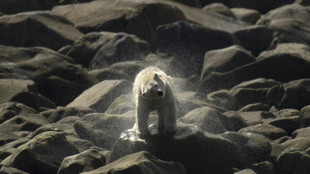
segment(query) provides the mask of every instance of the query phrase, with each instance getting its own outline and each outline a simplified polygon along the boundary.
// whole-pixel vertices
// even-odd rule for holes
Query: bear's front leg
[[[140,134],[141,132],[141,135],[145,135],[149,133],[148,128],[148,123],[149,113],[150,113],[147,109],[142,106],[140,106],[138,105],[136,109],[136,121],[135,125],[136,129]]]

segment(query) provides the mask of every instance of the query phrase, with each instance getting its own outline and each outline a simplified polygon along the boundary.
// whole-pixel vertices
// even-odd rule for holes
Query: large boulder
[[[64,118],[71,116],[77,116],[81,117],[89,113],[91,113],[95,112],[95,111],[89,108],[83,107],[59,107],[55,109],[52,109],[39,113],[44,116],[49,119],[47,120],[50,122],[56,122]]]
[[[303,58],[306,60],[310,60],[310,48],[308,45],[299,43],[280,43],[276,45],[276,48],[264,51],[257,57],[257,60],[265,58],[279,54],[284,54],[286,53],[295,54],[302,58]]]
[[[37,92],[37,88],[35,84],[32,80],[12,79],[0,79],[0,89],[1,93],[0,98],[0,103],[11,102],[17,102],[22,103],[35,109],[38,109],[39,106]]]
[[[204,7],[203,8],[204,11],[207,11],[223,15],[230,17],[235,18],[234,14],[233,13],[228,7],[221,3],[212,3],[210,4],[209,4]]]
[[[310,79],[301,79],[299,80],[295,80],[288,83],[286,83],[282,85],[276,86],[272,88],[268,91],[268,101],[272,104],[276,106],[281,109],[286,108],[291,108],[300,109],[310,104],[310,100],[308,99],[310,94],[310,90],[309,86],[310,82]]]
[[[49,123],[46,118],[41,115],[37,114],[29,114],[25,115],[19,115],[12,118],[0,124],[0,130],[3,131],[7,132],[20,131],[33,131],[37,129],[39,127],[45,125]]]
[[[42,10],[48,10],[52,8],[56,4],[54,0],[13,0],[3,0],[1,1],[0,2],[0,11],[6,14],[13,14],[21,12],[29,11]]]
[[[271,79],[259,78],[257,79],[251,80],[243,82],[233,87],[232,89],[228,90],[221,90],[209,93],[207,97],[208,97],[208,102],[212,103],[218,107],[222,107],[228,110],[238,110],[247,105],[252,104],[258,103],[265,104],[269,104],[268,99],[268,92],[272,87],[277,86],[283,84],[279,82]]]
[[[79,173],[91,171],[98,168],[103,166],[106,164],[106,160],[105,158],[98,150],[94,149],[90,149],[81,153],[64,158],[58,171],[57,174],[79,174]]]
[[[250,167],[251,166],[255,163],[263,161],[268,159],[270,152],[271,152],[270,139],[262,135],[253,133],[245,133],[227,132],[221,135],[223,137],[237,144],[237,154],[238,152],[240,158],[236,159],[236,165],[240,168]]]
[[[159,134],[156,127],[151,127],[151,136],[142,141],[138,135],[133,132],[129,131],[124,132],[122,137],[120,137],[113,149],[110,159],[115,160],[126,155],[143,150],[147,150],[157,156],[161,159],[169,161],[176,161],[182,163],[185,167],[187,172],[190,173],[202,174],[207,173],[213,174],[218,173],[232,173],[232,168],[237,162],[238,157],[236,144],[222,137],[206,133],[198,129],[190,127],[179,126],[174,134]]]
[[[63,133],[60,133],[51,131],[49,132],[45,132],[36,136],[31,140],[24,144],[18,147],[14,153],[10,156],[10,160],[7,161],[6,165],[12,167],[19,169],[26,172],[32,173],[53,174],[57,173],[59,167],[63,159],[68,156],[78,153],[78,150],[67,141]]]
[[[144,1],[134,1],[124,0],[120,1],[109,0],[105,1],[93,1],[86,3],[67,5],[54,7],[52,11],[56,14],[62,15],[72,21],[77,28],[86,33],[94,31],[105,31],[124,32],[137,35],[141,39],[154,43],[154,33],[157,26],[185,19],[185,18],[182,12],[176,8],[160,2]]]
[[[90,32],[76,40],[68,52],[67,55],[71,57],[78,63],[88,68],[90,62],[101,47],[106,44],[114,37],[115,37],[116,33],[103,31],[101,32]]]
[[[47,11],[39,11],[37,12],[31,12],[21,13],[13,15],[8,15],[0,17],[0,43],[2,44],[9,45],[26,47],[37,46],[42,46],[57,50],[65,45],[73,43],[76,39],[84,35],[79,31],[72,25],[70,21],[61,16],[52,13]]]
[[[308,8],[297,4],[293,4],[291,5],[287,5],[276,9],[269,12],[256,23],[259,24],[264,25],[275,31],[275,36],[274,43],[286,43],[293,42],[297,43],[310,44],[310,33],[308,32],[310,27],[308,23],[306,22],[310,20],[310,14]]]
[[[278,127],[274,126],[270,124],[257,124],[259,125],[255,125],[243,128],[238,131],[238,132],[242,133],[246,132],[257,133],[265,136],[273,140],[279,138],[280,138],[287,135],[287,132],[284,130]]]
[[[127,33],[118,33],[99,49],[95,55],[90,63],[89,68],[92,69],[96,69],[108,67],[110,65],[119,62],[140,59],[145,56],[146,56],[147,53],[151,51],[151,47],[147,42],[140,39],[133,35],[125,34]]]
[[[175,162],[168,162],[157,158],[148,152],[143,151],[137,153],[131,154],[120,159],[105,166],[95,170],[89,172],[85,172],[82,174],[105,174],[114,173],[125,174],[129,173],[142,174],[158,174],[156,173],[165,174],[183,174],[187,173],[184,167],[181,163]]]
[[[256,21],[260,18],[261,14],[256,10],[252,9],[240,8],[232,8],[230,9],[234,16],[238,19],[249,23],[254,23],[252,24],[256,23]]]
[[[227,47],[238,43],[237,39],[234,36],[227,32],[222,31],[204,27],[193,23],[183,21],[179,21],[171,24],[163,25],[157,28],[156,37],[157,35],[157,45],[159,52],[161,52],[176,57],[173,69],[181,71],[177,73],[188,76],[195,74],[199,74],[202,67],[204,54],[208,51],[214,49],[218,49]],[[187,38],[191,38],[190,40]]]
[[[237,45],[234,45],[229,47],[221,49],[213,50],[206,52],[205,56],[204,57],[203,66],[201,74],[201,78],[203,78],[207,76],[212,72],[226,72],[234,69],[245,64],[254,62],[256,60],[255,59],[252,54],[247,51],[243,48]]]
[[[106,110],[117,97],[123,94],[126,94],[130,92],[131,88],[131,86],[129,82],[125,80],[106,80],[104,81],[99,83],[86,90],[73,101],[66,106],[69,107],[88,107],[93,109],[97,111],[98,112],[105,112]]]
[[[306,174],[310,172],[310,167],[307,165],[310,161],[310,157],[309,152],[304,151],[299,149],[295,149],[293,148],[291,149],[287,149],[283,151],[277,159],[278,172],[281,173],[293,173]]]
[[[272,40],[273,40],[273,31],[270,29],[266,27],[262,26],[250,26],[252,27],[248,27],[235,31],[234,34],[239,41],[240,41],[242,46],[246,49],[251,51],[253,53],[251,54],[257,55],[263,51],[269,48],[270,45]]]
[[[188,124],[194,127],[198,127],[200,129],[210,133],[217,134],[224,133],[226,130],[223,122],[225,118],[220,112],[213,108],[209,107],[203,107],[192,110],[185,115],[177,120],[180,123]]]
[[[310,126],[310,105],[308,105],[302,108],[301,109],[299,113],[299,124],[301,128],[307,127]]]
[[[29,79],[34,81],[37,87],[39,93],[46,97],[54,102],[58,105],[65,105],[70,102],[83,91],[89,87],[93,82],[91,78],[88,75],[85,69],[80,66],[75,64],[74,60],[69,57],[60,54],[52,50],[40,47],[29,48],[25,48],[4,46],[0,46],[2,50],[7,50],[0,53],[0,54],[4,54],[6,61],[0,64],[0,69],[4,69],[6,73],[12,77],[10,78],[25,79]]]
[[[75,130],[79,137],[83,139],[86,139],[92,142],[96,145],[107,149],[111,149],[120,135],[122,131],[133,127],[135,121],[135,117],[134,115],[130,115],[126,116],[127,115],[102,114],[96,113],[98,114],[89,114],[83,117],[75,122],[74,125]]]
[[[237,68],[229,72],[219,73],[211,73],[211,75],[201,80],[199,85],[198,90],[202,92],[208,92],[215,91],[221,89],[228,89],[242,82],[250,80],[257,78],[264,78],[273,79],[282,82],[287,82],[292,81],[298,79],[306,78],[310,77],[310,72],[308,71],[310,67],[310,61],[304,59],[296,55],[287,53],[285,54],[278,54],[262,59],[260,59],[252,63],[247,64]]]

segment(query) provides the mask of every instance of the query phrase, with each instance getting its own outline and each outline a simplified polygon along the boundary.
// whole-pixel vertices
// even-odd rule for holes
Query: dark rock
[[[281,173],[286,174],[291,173],[306,174],[310,172],[310,168],[308,164],[309,164],[310,160],[310,156],[307,152],[297,149],[285,149],[278,158],[277,161],[278,173]]]
[[[98,69],[107,67],[112,64],[115,63],[124,61],[128,61],[138,59],[145,56],[151,50],[151,46],[145,41],[141,40],[135,36],[134,35],[130,35],[126,33],[118,33],[99,49],[95,55],[90,63],[89,68],[92,69]]]
[[[75,59],[76,62],[88,68],[91,61],[97,52],[101,47],[107,43],[114,37],[115,37],[116,33],[108,32],[90,32],[75,41],[71,48],[67,54],[69,56]]]
[[[252,165],[254,166],[251,167],[256,173],[261,174],[259,173],[264,174],[274,174],[274,166],[271,162],[267,161],[262,161],[264,162],[260,162]]]
[[[234,16],[238,19],[246,22],[251,23],[253,24],[257,22],[258,18],[259,20],[261,15],[259,11],[253,9],[237,8],[232,8],[230,9]]]
[[[237,131],[247,126],[246,122],[237,112],[233,111],[229,111],[222,114],[226,117],[223,121],[223,123],[225,127],[228,131]]]
[[[169,162],[163,161],[157,158],[148,152],[143,151],[141,152],[135,153],[124,157],[116,161],[98,169],[89,172],[85,172],[82,174],[98,174],[119,173],[133,173],[154,174],[158,173],[165,174],[185,174],[186,172],[185,168],[184,167],[181,163],[175,162]]]
[[[3,174],[31,174],[17,169],[15,168],[10,167],[2,166],[0,170],[0,173]]]
[[[163,25],[158,27],[156,33],[157,40],[157,44],[159,52],[165,53],[169,55],[177,57],[175,61],[173,69],[178,69],[180,74],[187,76],[190,76],[194,74],[200,74],[201,68],[203,61],[204,54],[208,51],[214,49],[218,49],[227,47],[239,43],[234,36],[226,32],[209,28],[204,27],[196,24],[183,21],[179,21],[171,24]],[[191,38],[190,40],[187,38]]]
[[[64,133],[67,137],[68,135],[72,136],[76,136],[77,138],[77,133],[75,132],[74,125],[73,123],[79,119],[71,119],[68,117],[67,116],[69,122],[61,122],[62,120],[56,123],[52,123],[44,125],[38,128],[29,135],[28,137],[32,138],[44,132],[52,131]]]
[[[60,120],[69,116],[77,116],[81,117],[89,113],[91,113],[95,112],[95,111],[89,108],[79,107],[58,107],[57,109],[53,109],[39,113],[44,116],[49,119],[47,120],[50,122],[57,122]]]
[[[214,92],[208,94],[208,101],[214,104],[215,105],[222,107],[228,110],[238,110],[243,107],[249,104],[255,103],[259,103],[257,102],[268,104],[268,90],[272,87],[278,85],[282,84],[281,83],[271,79],[260,78],[252,80],[243,82],[229,90],[221,90]]]
[[[56,104],[44,96],[40,94],[38,94],[38,102],[40,105],[40,111],[47,109],[53,109],[57,107]]]
[[[120,135],[122,131],[126,130],[132,127],[133,127],[135,121],[135,117],[134,115],[128,116],[126,116],[110,114],[104,115],[106,114],[88,114],[75,122],[74,125],[75,130],[79,137],[83,139],[86,139],[92,142],[96,145],[107,149],[111,149]]]
[[[282,143],[283,146],[287,148],[285,149],[293,149],[291,148],[295,149],[306,150],[310,147],[310,140],[309,138],[301,137],[299,138],[292,139]]]
[[[213,108],[209,107],[202,107],[193,110],[177,120],[180,123],[188,124],[194,127],[197,127],[202,130],[210,133],[217,134],[224,133],[226,130],[222,120],[226,119],[225,118],[219,111]]]
[[[281,109],[286,108],[302,109],[303,107],[310,104],[310,100],[308,100],[308,99],[310,95],[310,86],[309,88],[310,83],[310,79],[300,79],[302,80],[297,80],[286,83],[282,85],[276,86],[272,88],[268,91],[268,99],[270,103],[275,105],[276,107]]]
[[[4,69],[10,74],[14,76],[13,78],[17,78],[30,79],[34,81],[38,89],[38,92],[54,102],[57,105],[65,105],[71,101],[84,90],[90,86],[93,82],[87,74],[86,70],[79,66],[74,64],[76,63],[70,58],[48,49],[40,47],[30,48],[18,48],[6,46],[0,46],[4,52],[2,52],[6,58],[5,59],[10,63],[3,63]]]
[[[242,46],[246,49],[251,51],[254,55],[258,55],[263,51],[267,49],[270,45],[273,38],[273,31],[270,29],[266,27],[262,26],[253,26],[238,30],[237,31],[233,33],[239,41],[240,41]]]
[[[275,164],[277,159],[280,155],[280,154],[287,148],[282,145],[277,143],[271,142],[273,143],[270,143],[272,149],[269,156],[269,161],[270,161],[274,164]]]
[[[65,138],[64,134],[55,132],[44,132],[26,143],[18,147],[16,151],[10,156],[10,159],[6,165],[31,173],[40,173],[45,174],[52,173],[56,173],[63,159],[68,156],[78,153],[78,150],[70,144]]]
[[[9,119],[12,118],[17,115],[30,114],[38,114],[38,112],[32,108],[29,107],[21,103],[13,102],[8,102],[0,104],[0,124]]]
[[[238,131],[239,132],[241,133],[246,132],[257,133],[265,136],[273,140],[287,135],[287,132],[284,130],[278,127],[276,127],[272,125],[268,124],[257,124],[259,125],[255,125],[243,128]]]
[[[306,106],[301,109],[299,113],[299,124],[301,128],[307,127],[310,126],[310,105],[308,106]]]
[[[299,115],[299,110],[295,109],[287,108],[286,109],[282,109],[277,111],[270,111],[274,113],[277,118],[285,118],[297,116]]]
[[[3,145],[13,141],[19,139],[20,137],[14,134],[7,131],[1,130],[0,131],[0,145],[3,146]]]
[[[14,79],[0,79],[0,89],[3,95],[1,95],[0,99],[0,103],[11,102],[17,102],[22,103],[35,109],[38,109],[38,105],[39,105],[38,101],[37,92],[37,88],[34,82],[30,80]]]
[[[304,5],[305,6],[309,6],[310,5],[309,1],[305,0],[295,0],[294,3],[297,4]]]
[[[203,8],[204,11],[207,11],[223,15],[230,17],[235,18],[234,14],[233,13],[228,7],[221,3],[212,3],[210,4],[209,4],[204,7]]]
[[[72,45],[66,45],[57,50],[58,53],[65,55],[67,55],[68,52],[72,49]]]
[[[226,1],[227,6],[231,8],[240,8],[253,9],[257,10],[262,13],[265,13],[271,10],[274,6],[277,1],[275,0],[264,0],[260,1],[250,0],[241,0],[229,1],[230,0]]]
[[[98,168],[103,166],[106,164],[106,160],[105,157],[96,150],[94,149],[90,149],[81,153],[71,156],[66,157],[62,162],[57,174],[78,174],[82,172],[86,172],[91,171]]]
[[[21,13],[13,15],[8,15],[0,17],[0,35],[1,37],[0,42],[1,44],[17,46],[29,47],[34,46],[42,46],[56,50],[66,45],[71,44],[77,39],[84,35],[76,29],[68,20],[62,17],[47,11],[41,11],[39,12],[33,12]]]
[[[54,7],[52,11],[57,14],[62,15],[72,21],[76,27],[85,33],[96,31],[103,31],[124,32],[137,35],[141,39],[154,43],[154,33],[157,26],[173,22],[178,20],[182,20],[185,18],[182,12],[176,8],[165,4],[161,2],[141,1],[127,1],[125,0],[117,2],[110,0],[108,1],[92,1],[88,3],[75,4],[71,5],[59,6]]]
[[[63,5],[67,4],[82,3],[89,2],[93,0],[54,0],[58,3],[57,4]]]
[[[233,173],[235,174],[258,174],[256,172],[251,169],[246,169],[236,172]]]
[[[310,127],[304,127],[306,128],[302,128],[295,130],[292,134],[292,138],[296,139],[297,138],[303,138],[301,137],[305,138],[309,138],[310,140],[310,131],[309,133]]]
[[[279,54],[263,59],[258,60],[252,63],[244,65],[229,72],[220,73],[216,72],[211,73],[207,78],[203,79],[200,83],[198,90],[202,92],[207,92],[215,91],[221,89],[227,89],[232,87],[239,83],[253,79],[259,78],[263,78],[272,79],[283,82],[287,82],[298,79],[306,78],[310,76],[309,70],[310,66],[310,62],[296,55],[288,54]]]
[[[67,107],[88,107],[98,112],[105,112],[106,110],[114,100],[115,99],[120,95],[128,93],[131,89],[131,85],[128,81],[124,80],[106,80],[93,86],[85,91],[69,104],[68,103]]]
[[[229,47],[221,49],[208,51],[205,55],[204,57],[203,66],[201,74],[201,79],[203,79],[208,76],[211,72],[226,72],[234,69],[245,64],[251,63],[255,61],[255,59],[252,54],[247,51],[241,47],[237,45],[234,45]]]
[[[308,45],[310,42],[310,36],[309,32],[310,27],[306,21],[309,21],[310,17],[309,10],[305,7],[296,4],[288,5],[276,9],[269,12],[256,23],[259,24],[264,25],[274,30],[275,34],[274,43],[287,43],[291,42],[298,43],[302,43]]]
[[[205,27],[215,30],[225,31],[230,33],[250,25],[250,24],[241,21],[235,20],[230,17],[229,17],[222,15],[215,14],[212,12],[205,11],[201,9],[203,6],[198,9],[199,8],[194,8],[184,5],[180,4],[170,1],[161,1],[172,6],[175,6],[181,10],[185,16],[187,21],[191,21],[197,24],[199,24]],[[210,3],[203,3],[201,2],[204,6],[211,3],[223,3],[225,3],[218,0],[206,0],[210,2]]]
[[[267,104],[259,103],[252,103],[254,104],[250,104],[245,106],[238,111],[238,112],[242,112],[257,111],[269,111],[269,110],[271,106]]]
[[[4,122],[0,125],[0,130],[3,131],[7,132],[20,131],[33,131],[37,129],[37,128],[41,126],[49,123],[46,118],[38,114],[28,114],[26,115],[21,115],[15,116],[12,118]]]
[[[307,45],[299,43],[280,43],[276,45],[276,48],[269,50],[267,50],[261,53],[257,58],[257,60],[265,58],[279,54],[284,54],[286,53],[295,54],[307,60],[310,60],[309,58],[310,54],[310,47]]]
[[[16,0],[2,0],[0,3],[0,11],[6,14],[11,14],[28,11],[44,10],[48,10],[52,8],[52,7],[57,4],[52,0],[22,0],[24,1]]]
[[[245,168],[250,166],[254,163],[260,162],[266,160],[268,157],[271,151],[271,147],[269,143],[270,139],[266,138],[266,137],[259,134],[249,133],[242,134],[234,132],[227,132],[221,135],[223,136],[223,137],[237,144],[237,153],[239,154],[239,158],[234,160],[237,162],[237,167]]]
[[[162,134],[158,134],[156,126],[152,128],[150,137],[144,140],[140,139],[137,134],[129,134],[126,136],[120,138],[117,142],[111,154],[111,158],[114,159],[113,154],[118,154],[119,151],[124,155],[132,152],[132,149],[126,147],[132,147],[143,150],[147,150],[152,152],[161,159],[169,161],[176,161],[182,163],[185,167],[187,172],[200,174],[207,173],[213,174],[218,173],[231,173],[233,167],[236,163],[236,159],[238,159],[237,150],[235,143],[216,135],[206,133],[198,129],[181,126],[180,124],[175,133],[171,135]],[[134,141],[129,141],[130,139]]]
[[[78,152],[83,152],[90,149],[95,149],[99,151],[105,151],[105,149],[99,147],[94,145],[91,141],[83,139],[78,138],[76,135],[69,135],[71,136],[66,136],[66,137],[70,144],[77,148],[80,151]]]
[[[275,115],[273,113],[265,111],[251,111],[247,112],[238,112],[238,113],[248,126],[249,125],[255,125],[270,121],[271,120],[275,119]]]
[[[282,118],[278,118],[271,121],[268,123],[270,124],[277,127],[282,128],[284,130],[290,135],[297,129],[299,128],[298,120],[298,116],[291,116],[293,117]]]

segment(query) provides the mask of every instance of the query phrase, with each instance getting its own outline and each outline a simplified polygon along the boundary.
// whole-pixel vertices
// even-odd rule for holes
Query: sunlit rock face
[[[310,82],[310,24],[309,1],[303,0],[155,0],[0,0],[0,173],[38,173],[43,174],[84,173],[193,174],[219,174],[244,173],[273,174],[310,173],[309,165],[309,154],[310,140],[309,132]],[[158,126],[158,111],[149,112],[149,119],[144,128],[148,130],[146,134],[139,134],[134,128],[136,113],[136,99],[132,90],[137,74],[150,66],[157,67],[171,77],[171,87],[174,93],[176,126],[175,131],[162,132],[162,125]],[[169,104],[166,111],[173,111]]]

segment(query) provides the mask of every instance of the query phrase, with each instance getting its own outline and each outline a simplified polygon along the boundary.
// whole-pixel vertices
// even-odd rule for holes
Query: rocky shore
[[[100,0],[0,0],[0,174],[111,174],[279,174],[310,174],[310,2],[305,0]],[[135,121],[135,103],[132,91],[132,84],[137,73],[149,66],[156,66],[172,77],[176,97],[178,101],[177,130],[169,134],[158,133],[156,126],[157,113],[151,113],[149,123],[150,136],[142,138],[131,130]]]

